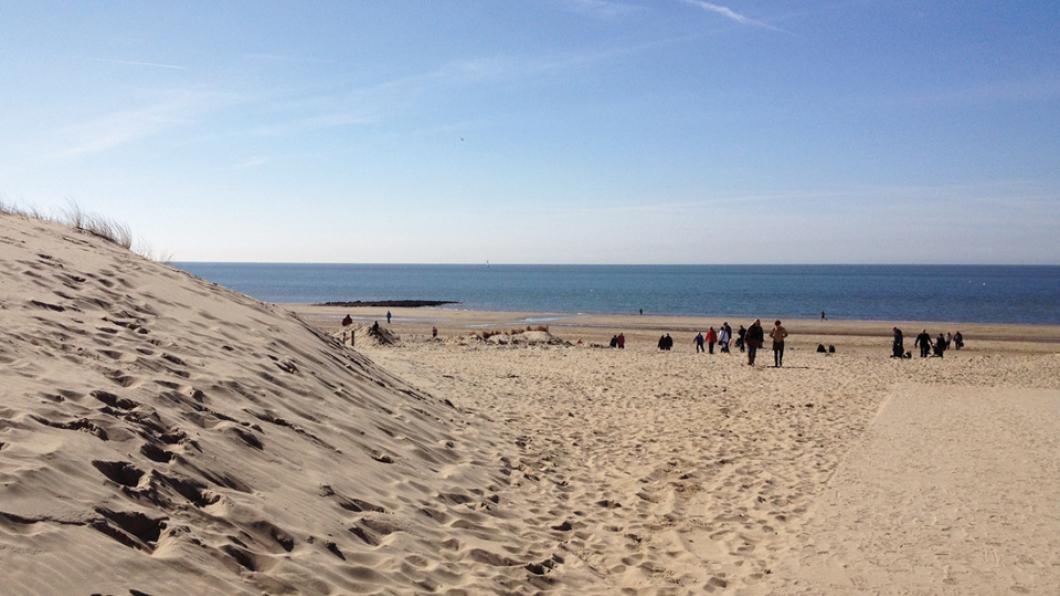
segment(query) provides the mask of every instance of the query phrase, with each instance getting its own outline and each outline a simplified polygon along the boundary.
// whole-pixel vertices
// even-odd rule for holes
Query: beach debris
[[[526,326],[528,327],[505,330],[485,330],[459,338],[458,343],[465,345],[476,343],[498,346],[558,346],[569,347],[575,345],[568,341],[552,335],[547,326]]]

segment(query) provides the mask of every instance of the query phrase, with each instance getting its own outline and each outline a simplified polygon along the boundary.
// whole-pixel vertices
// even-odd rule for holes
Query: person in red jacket
[[[707,332],[706,339],[708,346],[709,353],[712,354],[714,353],[714,347],[717,342],[717,334],[714,328],[710,327]]]

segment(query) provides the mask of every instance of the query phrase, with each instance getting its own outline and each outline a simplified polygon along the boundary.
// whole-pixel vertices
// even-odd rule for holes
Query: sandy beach
[[[564,545],[597,576],[599,592],[867,593],[1052,593],[1060,586],[1059,506],[1049,495],[1060,489],[1060,345],[1052,341],[1056,327],[898,323],[908,330],[962,330],[970,347],[938,358],[888,359],[891,323],[854,321],[786,321],[790,336],[785,369],[772,369],[771,353],[763,351],[757,368],[746,367],[743,354],[695,354],[692,331],[725,317],[562,316],[537,313],[487,313],[438,309],[393,310],[398,345],[379,346],[368,338],[361,349],[378,363],[420,387],[503,422],[513,442],[522,446],[540,478],[526,485],[547,488],[551,512],[570,519],[575,532]],[[463,339],[484,329],[518,328],[519,324],[548,324],[552,333],[581,346],[497,346]],[[319,324],[337,329],[337,310],[303,306],[294,308]],[[386,308],[352,310],[356,325],[384,319]],[[619,330],[628,336],[626,350],[592,349]],[[675,351],[659,353],[654,342],[665,331],[675,335]],[[837,346],[834,356],[815,353],[818,342]],[[441,340],[428,339],[430,326],[438,326]]]
[[[890,323],[792,321],[785,368],[746,367],[740,354],[695,354],[691,331],[715,319],[620,316],[558,317],[546,314],[394,309],[394,344],[382,345],[365,331],[386,309],[356,310],[357,346],[342,343],[341,309],[266,304],[135,255],[103,239],[53,223],[3,215],[0,220],[0,553],[4,594],[153,594],[528,593],[943,594],[1056,593],[1060,587],[1060,348],[1055,327],[984,325],[926,326],[933,332],[962,329],[969,346],[942,359],[888,359]],[[549,324],[549,330],[479,341],[475,332],[525,327]],[[593,347],[620,330],[629,338],[625,351]],[[677,346],[667,354],[654,349],[659,332],[672,332]],[[834,356],[814,353],[817,343],[835,344]],[[908,347],[921,324],[905,324]]]

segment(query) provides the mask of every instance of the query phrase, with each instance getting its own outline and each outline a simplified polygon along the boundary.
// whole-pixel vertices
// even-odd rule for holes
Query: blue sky
[[[371,262],[685,263],[1060,263],[1060,3],[1040,2],[817,0],[794,1],[598,0],[315,2],[0,2],[0,199],[56,212],[69,201],[127,222],[145,243],[180,260]]]

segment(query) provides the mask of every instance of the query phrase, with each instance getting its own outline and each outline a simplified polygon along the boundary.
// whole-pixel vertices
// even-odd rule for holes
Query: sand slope
[[[0,218],[0,562],[4,569],[3,593],[287,593],[389,592],[452,589],[492,591],[548,585],[547,572],[559,562],[557,532],[506,505],[513,471],[504,453],[517,449],[493,436],[489,423],[410,387],[281,308],[265,305],[134,255],[97,238],[57,225],[4,216]],[[577,585],[577,565],[567,574]]]
[[[1060,593],[1060,472],[1060,390],[1027,389],[1017,392],[1000,389],[964,386],[939,387],[909,384],[896,388],[869,429],[863,442],[852,449],[816,506],[802,535],[801,555],[791,558],[779,576],[793,581],[785,592],[812,594],[1053,594]]]

